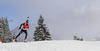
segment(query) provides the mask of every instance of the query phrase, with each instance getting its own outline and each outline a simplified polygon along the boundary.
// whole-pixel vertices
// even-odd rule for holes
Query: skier
[[[24,32],[26,36],[25,37],[24,42],[26,42],[27,36],[28,32],[27,34],[27,29],[29,29],[29,20],[26,20],[26,22],[21,24],[19,28],[20,29],[22,30],[20,31],[19,34],[14,38],[13,43],[15,41],[20,34]],[[22,26],[23,24],[23,28],[22,29],[21,28]]]

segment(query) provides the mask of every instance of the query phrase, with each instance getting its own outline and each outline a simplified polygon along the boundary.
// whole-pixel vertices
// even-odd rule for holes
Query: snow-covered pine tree
[[[51,36],[49,32],[49,29],[47,29],[46,24],[43,24],[44,20],[42,16],[40,14],[40,17],[38,21],[38,26],[37,26],[35,31],[34,32],[34,38],[33,36],[35,42],[36,41],[42,41],[47,40],[51,40]]]
[[[11,42],[12,41],[12,37],[9,27],[7,18],[0,18],[0,40],[4,41],[2,42],[4,43]]]
[[[81,37],[81,38],[75,35],[73,35],[74,39],[72,40],[78,40],[83,41],[83,37]]]
[[[1,40],[5,39],[3,37],[4,33],[3,28],[3,18],[0,18],[0,40]]]

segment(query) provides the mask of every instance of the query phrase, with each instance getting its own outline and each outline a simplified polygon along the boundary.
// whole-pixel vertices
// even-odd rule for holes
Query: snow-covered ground
[[[21,42],[7,43],[0,43],[0,51],[100,51],[100,41],[81,41],[67,40],[60,40],[58,41],[45,41],[31,42],[25,42],[27,43]]]

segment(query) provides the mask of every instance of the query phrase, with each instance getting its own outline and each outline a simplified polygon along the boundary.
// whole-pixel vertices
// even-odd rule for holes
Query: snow
[[[81,41],[67,40],[54,40],[56,41],[52,40],[54,41],[44,41],[30,42],[21,42],[7,43],[0,43],[0,51],[100,51],[100,41]]]

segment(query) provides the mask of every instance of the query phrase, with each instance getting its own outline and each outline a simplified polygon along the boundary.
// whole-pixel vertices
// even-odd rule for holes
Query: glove
[[[20,26],[19,29],[21,29]]]

